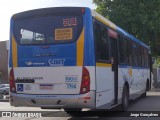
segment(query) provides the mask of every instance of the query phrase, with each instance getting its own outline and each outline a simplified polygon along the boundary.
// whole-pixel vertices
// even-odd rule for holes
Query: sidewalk
[[[151,90],[147,92],[147,96],[160,96],[160,88],[152,88]]]
[[[152,92],[160,92],[160,88],[153,88],[149,91]]]

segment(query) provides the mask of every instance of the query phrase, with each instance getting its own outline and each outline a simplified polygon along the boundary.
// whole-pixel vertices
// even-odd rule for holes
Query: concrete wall
[[[8,83],[8,47],[7,49],[8,45],[8,41],[0,41],[0,73],[2,73],[2,78],[0,79],[0,83],[3,84],[4,83]]]

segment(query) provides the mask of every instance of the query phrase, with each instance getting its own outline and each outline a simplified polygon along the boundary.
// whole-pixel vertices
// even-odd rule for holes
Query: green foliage
[[[160,0],[93,0],[93,4],[94,2],[97,6],[96,11],[112,21],[112,22],[116,24],[128,32],[144,42],[151,47],[153,56],[155,56],[160,55],[160,10]]]
[[[160,57],[157,57],[154,62],[153,64],[153,68],[157,68],[160,67]]]

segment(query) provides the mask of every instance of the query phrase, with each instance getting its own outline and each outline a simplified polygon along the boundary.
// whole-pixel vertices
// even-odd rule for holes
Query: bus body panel
[[[18,63],[18,67],[55,67],[60,66],[58,67],[65,66],[75,66],[76,64],[76,44],[74,43],[72,44],[67,44],[63,46],[61,45],[57,45],[51,46],[53,45],[39,46],[19,46],[19,45],[17,46],[18,52],[18,57],[17,55]],[[72,51],[74,52],[69,52]]]
[[[38,67],[40,68],[34,67],[23,67],[19,68],[14,68],[14,75],[16,80],[17,92],[17,93],[32,94],[79,94],[80,90],[81,81],[82,77],[81,78],[82,71],[82,67],[54,67],[56,68],[48,67]],[[90,73],[90,77],[92,81],[91,80],[90,90],[95,90],[95,76],[94,78],[95,74],[94,71],[95,71],[94,67],[86,66]],[[73,72],[74,70],[74,74]],[[27,75],[26,73],[27,71]]]
[[[15,61],[19,63],[14,63],[12,64],[16,66],[18,67],[14,67],[15,80],[19,82],[17,84],[16,82],[16,87],[22,86],[20,87],[24,89],[26,85],[23,85],[25,81],[33,87],[35,89],[29,90],[22,89],[22,90],[17,89],[17,93],[22,93],[43,94],[48,94],[48,92],[51,94],[78,94],[80,90],[81,81],[82,77],[82,66],[72,67],[66,67],[69,66],[76,66],[76,55],[75,50],[76,44],[71,45],[65,45],[69,47],[64,47],[63,48],[59,45],[60,46],[53,46],[55,47],[50,46],[50,49],[55,52],[46,52],[46,50],[40,50],[44,48],[36,47],[31,47],[27,48],[23,47],[17,47],[17,59],[15,54],[13,54]],[[37,58],[36,55],[40,55],[41,54],[56,54],[56,56],[48,57],[44,57],[42,56]],[[61,49],[67,51],[67,48],[69,49],[68,53],[66,52],[59,52]],[[64,87],[63,91],[61,91],[61,87]],[[29,53],[24,51],[27,50],[31,52]],[[28,54],[22,54],[22,52],[26,53]],[[70,51],[74,51],[75,52],[70,52]],[[65,56],[62,55],[65,53]],[[79,60],[80,62],[83,60]],[[59,92],[56,91],[60,90]],[[28,49],[31,48],[33,49]]]
[[[113,87],[114,89],[113,72],[111,70],[111,65],[108,65],[108,67],[104,65],[103,67],[101,64],[97,63],[96,68],[96,93],[97,91],[96,96],[96,106],[97,108],[101,108],[101,106],[105,107],[105,106],[107,107],[108,105],[113,103],[114,95],[114,91]]]
[[[90,9],[86,9],[86,13],[85,15],[86,19],[84,20],[85,28],[85,37],[84,46],[85,44],[84,49],[84,66],[94,66],[94,68],[96,64],[95,60],[96,62],[95,49],[95,43],[93,29],[94,29],[93,26],[93,21],[92,14]]]
[[[49,67],[23,67],[19,68],[14,68],[14,72],[15,78],[17,82],[16,83],[17,89],[17,93],[32,94],[79,94],[80,84],[81,83],[82,67],[59,67],[55,68]],[[74,74],[73,72],[74,70]],[[27,71],[27,75],[26,73]]]
[[[67,95],[41,95],[23,94],[19,94],[11,93],[12,99],[12,101],[10,101],[11,106],[19,106],[36,107],[42,107],[58,109],[65,108],[90,108],[95,109],[95,91],[90,91],[89,93],[85,94],[71,95],[73,94]]]

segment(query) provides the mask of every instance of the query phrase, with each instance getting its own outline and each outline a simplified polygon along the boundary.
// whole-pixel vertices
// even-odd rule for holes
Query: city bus
[[[96,12],[86,7],[56,7],[54,8],[47,8],[31,10],[15,14],[11,17],[10,34],[9,66],[10,98],[10,102],[11,106],[25,106],[58,109],[64,109],[67,113],[71,113],[74,111],[82,111],[84,108],[96,110],[101,109],[101,110],[110,109],[119,105],[122,111],[126,111],[129,105],[129,100],[133,100],[139,97],[145,97],[147,91],[150,87],[151,77],[151,64],[150,60],[151,52],[150,47],[139,40]]]

